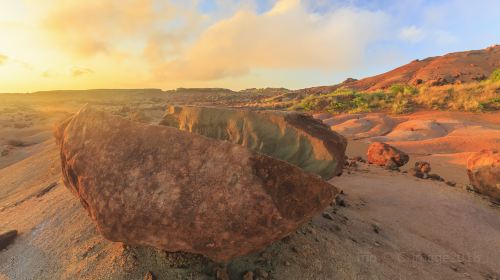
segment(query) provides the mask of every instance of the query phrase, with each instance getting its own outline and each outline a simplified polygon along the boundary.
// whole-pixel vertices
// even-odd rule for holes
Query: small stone
[[[0,250],[7,248],[7,246],[11,244],[16,238],[18,234],[17,230],[12,230],[2,233],[0,233]]]
[[[323,217],[330,220],[334,220],[333,216],[329,213],[328,212],[324,212],[322,215]]]
[[[340,196],[336,196],[335,199],[336,206],[337,205],[341,207],[346,207],[346,203],[345,202]]]
[[[286,261],[284,263],[285,266],[289,266],[292,264],[290,262]]]
[[[269,274],[268,272],[259,268],[255,271],[257,276],[264,278],[268,278]]]
[[[456,186],[456,182],[452,181],[446,181],[446,183],[448,186],[455,187]]]
[[[153,274],[149,271],[144,275],[144,278],[142,279],[147,280],[155,280],[155,278]]]
[[[429,179],[439,181],[445,181],[440,175],[436,174],[429,174],[428,177]]]
[[[378,234],[380,231],[380,229],[378,225],[374,224],[372,224],[372,228],[374,232]]]
[[[243,276],[243,280],[254,280],[254,273],[251,271],[247,271]]]
[[[431,171],[431,166],[429,162],[421,161],[417,161],[419,162],[415,162],[414,169],[414,170],[423,174],[428,173]]]
[[[465,188],[466,190],[471,192],[475,192],[475,190],[473,186],[469,184],[465,186]]]

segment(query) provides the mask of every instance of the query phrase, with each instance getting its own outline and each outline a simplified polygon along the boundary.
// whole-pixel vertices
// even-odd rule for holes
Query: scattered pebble
[[[456,186],[456,182],[452,181],[446,181],[446,183],[448,186],[455,187]]]
[[[143,279],[146,280],[155,280],[155,278],[153,274],[149,271],[145,274],[145,275]]]
[[[323,217],[330,220],[334,220],[333,216],[329,213],[328,212],[324,212],[322,215]]]
[[[465,189],[468,191],[475,192],[475,190],[473,186],[469,184],[465,186]]]
[[[372,224],[372,228],[375,233],[379,234],[380,230],[380,227],[378,225],[374,224]]]
[[[346,207],[346,203],[345,202],[340,196],[336,196],[335,199],[336,206],[337,205],[341,207]]]
[[[440,175],[436,174],[429,174],[428,177],[429,179],[439,181],[445,181]]]

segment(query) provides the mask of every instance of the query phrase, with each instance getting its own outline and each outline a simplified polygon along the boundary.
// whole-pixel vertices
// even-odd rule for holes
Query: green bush
[[[500,68],[495,70],[491,73],[491,74],[489,78],[489,79],[491,82],[495,82],[500,81]]]
[[[407,95],[414,95],[418,93],[418,90],[415,88],[411,86],[402,84],[393,84],[389,89],[391,94],[395,95],[399,93],[401,93]]]

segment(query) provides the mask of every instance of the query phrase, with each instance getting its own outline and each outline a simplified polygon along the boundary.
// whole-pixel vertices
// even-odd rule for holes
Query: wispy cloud
[[[358,66],[362,61],[365,49],[373,42],[383,38],[388,19],[384,13],[350,8],[343,8],[321,15],[309,11],[299,0],[284,0],[278,2],[268,13],[258,14],[252,10],[240,10],[231,17],[220,21],[210,26],[188,50],[180,56],[173,59],[166,57],[149,57],[155,71],[159,76],[169,79],[211,80],[226,77],[243,75],[252,69],[320,69],[340,71]]]
[[[71,76],[76,78],[82,76],[82,75],[91,74],[95,72],[92,69],[83,67],[82,67],[75,66],[71,68],[70,71]]]
[[[0,91],[38,89],[45,87],[148,87],[211,86],[240,88],[244,87],[289,86],[299,87],[334,83],[350,76],[360,77],[380,73],[414,59],[453,51],[485,47],[494,43],[500,38],[498,19],[499,0],[436,0],[367,1],[355,0],[249,0],[91,0],[81,1],[49,0],[45,1],[33,0],[14,1],[0,0],[0,87]]]

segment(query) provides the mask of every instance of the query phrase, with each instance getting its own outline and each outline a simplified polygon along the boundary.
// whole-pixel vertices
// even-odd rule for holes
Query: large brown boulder
[[[223,140],[246,147],[252,150],[287,162],[297,166],[308,172],[319,175],[325,179],[342,174],[342,168],[344,164],[344,157],[347,141],[343,136],[332,131],[325,125],[309,116],[291,112],[243,110],[224,108],[188,106],[171,106],[168,110],[160,124],[170,126],[216,139]]]
[[[406,164],[409,160],[409,156],[405,153],[385,143],[379,142],[373,142],[368,148],[367,152],[367,156],[368,162],[382,166],[386,166],[392,162],[397,166],[400,167]]]
[[[66,185],[80,200],[99,230],[107,239],[133,245],[146,245],[169,251],[183,251],[202,254],[216,261],[223,261],[261,249],[265,246],[288,235],[330,203],[338,191],[318,176],[306,172],[295,166],[225,141],[216,140],[171,127],[141,124],[85,107],[58,127],[55,133],[60,149],[63,178]]]
[[[471,183],[476,191],[488,196],[497,201],[500,201],[500,151],[484,150],[470,156],[467,163],[467,172]]]

